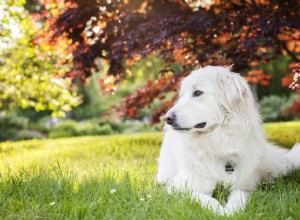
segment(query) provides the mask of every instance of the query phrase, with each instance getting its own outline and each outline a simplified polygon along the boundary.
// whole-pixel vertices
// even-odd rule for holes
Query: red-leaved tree
[[[108,75],[115,78],[114,84],[118,84],[124,76],[126,68],[142,58],[158,53],[164,61],[164,66],[158,79],[147,83],[144,87],[135,91],[122,102],[117,109],[122,116],[133,117],[138,114],[140,109],[151,104],[155,98],[160,98],[164,92],[175,90],[178,82],[183,76],[198,66],[213,65],[233,65],[234,71],[245,73],[249,72],[248,78],[258,83],[268,84],[269,76],[257,69],[258,62],[267,62],[280,54],[289,55],[295,63],[300,61],[299,53],[300,49],[300,5],[299,0],[284,1],[280,0],[230,0],[226,1],[218,0],[212,1],[211,5],[199,5],[199,2],[205,3],[205,1],[187,0],[41,0],[47,11],[40,18],[45,19],[50,28],[40,35],[50,43],[55,44],[64,41],[70,45],[60,61],[64,62],[71,58],[73,67],[71,71],[65,74],[71,77],[80,76],[83,80],[91,75],[92,68],[96,68],[95,60],[99,58],[108,62],[110,66]],[[159,120],[159,116],[171,105],[175,98],[165,101],[165,105],[156,110],[152,118],[154,122]],[[172,64],[182,62],[181,74],[168,74],[172,71]],[[103,86],[110,88],[115,88],[115,86],[103,82]]]

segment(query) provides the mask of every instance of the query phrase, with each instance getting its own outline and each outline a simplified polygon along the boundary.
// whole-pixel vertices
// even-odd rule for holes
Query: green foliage
[[[38,139],[42,139],[46,137],[44,134],[38,131],[34,130],[19,130],[21,131],[17,131],[14,138],[12,139],[17,140],[25,140]]]
[[[297,94],[294,94],[289,97],[282,96],[284,97],[274,95],[266,96],[260,101],[260,110],[264,120],[267,121],[272,121],[285,120],[292,119],[288,117],[283,115],[283,111],[291,106],[293,102],[297,97]]]
[[[68,137],[77,136],[78,134],[78,124],[77,122],[72,120],[68,120],[60,123],[49,133],[49,137],[52,138],[64,137]]]
[[[15,129],[4,129],[2,130],[1,128],[0,135],[0,142],[8,140],[13,140],[15,139],[17,130]]]
[[[23,11],[23,10],[22,6],[25,4],[25,0],[3,0],[1,1],[0,10],[1,13],[0,18],[0,47],[11,43],[11,36],[15,37],[19,35],[18,30],[15,29],[16,25],[21,22],[22,18],[22,16],[20,16]]]
[[[287,147],[289,148],[293,146],[296,143],[300,142],[300,121],[296,121],[298,122],[291,122],[271,123],[267,123],[263,125],[264,129],[269,140],[281,146]]]
[[[77,83],[78,89],[78,95],[82,96],[82,102],[79,106],[75,107],[72,111],[72,118],[76,120],[83,120],[96,117],[99,117],[102,113],[110,107],[108,105],[106,109],[105,107],[107,103],[104,97],[101,97],[100,91],[101,93],[100,86],[98,80],[98,76],[99,75],[95,74],[85,83],[84,85],[80,79],[75,80],[76,85]]]
[[[121,102],[124,97],[132,93],[135,89],[143,87],[148,80],[154,80],[158,77],[159,73],[163,66],[162,61],[163,60],[156,55],[154,55],[149,58],[143,59],[134,65],[135,66],[128,67],[128,75],[124,76],[122,82],[119,86],[118,90],[110,94],[107,93],[100,87],[99,80],[105,80],[107,76],[108,65],[101,62],[97,62],[97,64],[101,70],[100,72],[96,72],[88,79],[86,84],[82,84],[81,80],[74,80],[79,89],[78,94],[82,96],[82,104],[72,109],[72,118],[76,120],[84,120],[101,116],[104,112],[108,111],[113,106]],[[161,101],[157,100],[151,109],[147,108],[144,109],[139,116],[141,118],[145,116],[151,116],[153,110],[161,105]]]
[[[7,129],[12,129],[10,128],[17,129],[26,129],[28,126],[28,122],[29,122],[27,118],[19,116],[17,116],[13,114],[2,117],[2,119],[0,116],[0,131]]]
[[[49,137],[51,138],[68,137],[78,136],[93,135],[107,135],[115,133],[111,126],[108,124],[101,125],[95,122],[90,121],[80,122],[79,123],[73,120],[68,120],[60,123],[49,133]]]
[[[51,111],[41,111],[37,112],[34,108],[28,108],[24,109],[19,107],[11,110],[12,114],[15,114],[16,116],[25,117],[29,119],[29,122],[35,122],[40,120],[46,117],[49,119],[51,118]],[[10,112],[9,114],[11,114]]]
[[[120,86],[120,89],[127,89],[130,91],[132,91],[140,87],[144,86],[147,81],[152,80],[156,80],[159,76],[160,71],[163,67],[163,60],[157,55],[153,55],[148,58],[141,59],[141,60],[131,67],[128,67],[128,75],[124,76],[125,80]],[[175,64],[174,67],[175,69]]]
[[[161,130],[159,129],[161,125],[159,124],[158,124],[155,126],[150,125],[149,121],[148,123],[147,123],[137,120],[131,120],[133,121],[128,121],[124,122],[125,129],[124,127],[123,133],[130,134],[130,133],[145,132],[153,132]]]
[[[255,192],[251,194],[246,211],[227,218],[222,218],[208,210],[201,208],[198,202],[190,199],[189,195],[181,193],[168,194],[163,185],[157,185],[154,180],[157,170],[157,158],[159,154],[162,138],[162,134],[141,134],[137,135],[119,135],[95,137],[82,137],[51,140],[43,140],[23,141],[12,143],[0,143],[0,167],[2,171],[0,177],[0,219],[34,219],[38,217],[46,219],[235,219],[239,220],[258,219],[297,219],[300,214],[299,206],[300,188],[299,182],[300,172],[294,172],[285,177],[276,178],[273,183],[262,183]],[[218,199],[225,201],[227,195],[222,191],[225,187],[217,187],[214,193]]]
[[[35,130],[29,130],[29,122],[28,118],[23,117],[14,115],[15,114],[11,114],[0,118],[0,143],[1,141],[12,140],[18,140],[39,139],[44,138],[47,136],[45,135],[39,131]]]
[[[123,133],[126,128],[126,124],[123,122],[112,122],[105,120],[101,120],[103,119],[99,120],[98,124],[101,126],[103,126],[107,124],[109,124],[112,129],[115,133]],[[94,119],[93,119],[92,120],[96,122],[98,121]]]
[[[259,99],[261,99],[265,96],[275,95],[276,96],[284,96],[282,95],[288,96],[294,91],[290,89],[290,88],[282,86],[282,78],[288,75],[290,72],[288,65],[291,61],[291,58],[288,56],[284,56],[282,55],[277,57],[277,58],[273,60],[268,62],[267,64],[262,62],[259,64],[258,68],[264,70],[266,73],[271,75],[272,77],[268,86],[265,86],[258,84],[257,92],[259,97]]]
[[[88,121],[87,122],[83,122],[78,124],[78,134],[79,136],[92,135],[108,135],[114,133],[114,132],[110,125],[109,124],[105,124],[101,126],[98,124]]]
[[[50,125],[47,127],[46,127],[45,123],[51,121],[52,117],[49,115],[41,118],[37,121],[30,121],[29,125],[29,129],[34,130],[36,130],[46,135],[48,135],[50,131],[54,126],[55,125]]]
[[[70,92],[69,89],[71,82],[69,79],[62,79],[54,78],[53,75],[65,71],[68,65],[54,66],[55,57],[59,50],[53,49],[49,46],[35,40],[35,35],[38,30],[37,26],[31,19],[23,7],[24,1],[15,3],[8,1],[4,3],[10,4],[10,10],[13,11],[13,17],[11,21],[9,13],[7,17],[0,17],[1,22],[10,22],[17,17],[19,22],[15,24],[15,29],[19,29],[21,37],[15,39],[7,33],[6,35],[11,41],[11,45],[0,49],[0,110],[5,110],[10,109],[14,106],[18,106],[22,108],[33,108],[37,111],[51,110],[53,116],[65,116],[65,112],[70,111],[72,107],[78,105],[78,100],[75,93]],[[8,21],[2,21],[6,19]]]

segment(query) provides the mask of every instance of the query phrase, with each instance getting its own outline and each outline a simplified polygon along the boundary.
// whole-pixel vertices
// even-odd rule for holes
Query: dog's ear
[[[219,89],[219,94],[220,102],[225,109],[229,112],[235,111],[237,110],[236,108],[240,106],[244,108],[248,107],[246,102],[249,101],[249,97],[252,100],[253,97],[249,86],[243,77],[242,78],[239,74],[230,72],[225,72],[227,73],[219,73],[217,77],[217,82]]]

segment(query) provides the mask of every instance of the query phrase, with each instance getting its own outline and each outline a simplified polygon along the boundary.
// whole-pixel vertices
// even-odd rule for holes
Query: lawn
[[[157,160],[163,135],[156,133],[143,133],[145,134],[89,137],[24,141],[0,144],[1,159],[0,164],[0,219],[214,219],[218,218],[227,219],[227,217],[219,217],[208,210],[202,209],[196,201],[191,200],[187,194],[180,194],[168,195],[165,191],[163,186],[156,185],[154,180],[157,167]],[[261,183],[257,191],[252,194],[245,213],[236,214],[228,219],[300,219],[300,171],[294,171],[286,177],[277,178],[273,183]],[[222,190],[222,185],[215,190],[215,196],[224,202],[227,192]],[[268,135],[278,128],[278,124],[266,125]],[[296,136],[296,140],[300,142],[300,131]],[[299,122],[293,129],[300,129]],[[290,130],[283,129],[283,135]]]

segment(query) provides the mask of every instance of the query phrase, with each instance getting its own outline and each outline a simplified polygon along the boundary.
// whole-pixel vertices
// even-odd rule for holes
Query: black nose
[[[171,113],[172,114],[168,114],[165,119],[165,121],[168,123],[166,124],[173,125],[174,124],[175,118],[175,114]]]

